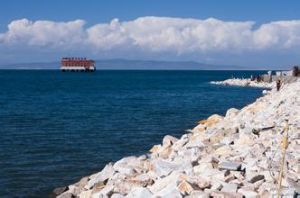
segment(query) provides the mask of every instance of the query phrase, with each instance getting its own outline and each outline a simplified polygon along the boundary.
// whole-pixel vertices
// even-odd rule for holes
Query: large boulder
[[[91,189],[93,188],[95,184],[101,183],[105,183],[105,181],[112,177],[114,175],[115,171],[113,167],[112,163],[110,163],[106,165],[102,171],[94,175],[93,176],[88,182],[84,188],[87,189]]]
[[[134,187],[126,197],[127,198],[150,198],[154,195],[149,191],[149,189],[142,187],[136,187],[135,189]]]
[[[178,141],[178,139],[170,135],[166,135],[163,139],[162,145],[166,147],[169,146],[171,146]]]
[[[63,193],[68,190],[70,189],[66,186],[64,187],[59,187],[54,189],[53,192],[54,196],[57,196]]]
[[[173,189],[177,189],[177,182],[181,179],[179,178],[184,176],[184,174],[183,173],[176,171],[174,171],[169,175],[165,177],[161,178],[158,178],[153,185],[149,187],[150,191],[154,194],[158,193],[163,190],[168,188],[168,190],[165,190],[169,192],[170,188]]]
[[[225,118],[228,119],[229,119],[235,116],[239,113],[239,110],[235,108],[231,108],[227,110]]]
[[[190,183],[185,180],[181,181],[178,185],[178,189],[181,193],[181,194],[185,195],[189,195],[194,189]]]
[[[192,168],[190,162],[181,160],[182,159],[177,159],[177,161],[175,161],[171,162],[166,160],[161,159],[157,159],[152,161],[152,171],[153,171],[158,175],[156,176],[163,177],[169,175],[171,172],[176,171],[183,171],[189,168]]]

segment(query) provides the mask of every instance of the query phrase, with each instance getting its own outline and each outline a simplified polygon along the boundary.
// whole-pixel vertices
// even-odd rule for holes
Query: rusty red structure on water
[[[61,68],[59,68],[63,71],[95,71],[96,69],[95,65],[95,61],[90,59],[79,57],[63,57],[61,60]]]

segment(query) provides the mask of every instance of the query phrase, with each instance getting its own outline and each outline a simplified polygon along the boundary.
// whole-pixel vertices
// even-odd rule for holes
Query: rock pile
[[[275,87],[275,82],[267,83],[269,82],[263,82],[251,81],[250,79],[246,79],[232,78],[234,79],[229,79],[222,81],[212,81],[209,83],[219,85],[234,86],[251,87],[266,88],[271,89]]]
[[[300,81],[283,86],[279,92],[272,90],[252,104],[247,106],[240,110],[232,108],[228,110],[225,117],[218,115],[213,115],[205,120],[200,121],[198,125],[187,134],[178,139],[168,135],[164,137],[162,144],[153,146],[147,155],[126,157],[114,163],[107,164],[102,171],[82,179],[78,182],[67,187],[66,191],[57,196],[61,198],[71,197],[92,198],[105,197],[120,198],[124,197],[129,198],[165,197],[176,198],[186,197],[190,198],[203,197],[248,197],[271,197],[277,194],[277,181],[282,157],[281,148],[284,127],[287,119],[289,126],[289,143],[286,155],[281,193],[287,197],[292,197],[300,193]]]

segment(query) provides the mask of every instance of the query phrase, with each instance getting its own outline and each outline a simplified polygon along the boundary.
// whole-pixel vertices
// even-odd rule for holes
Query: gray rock
[[[289,184],[290,188],[294,189],[295,192],[299,194],[300,194],[300,181],[298,182],[295,181],[290,178],[287,178],[287,183]]]
[[[236,116],[239,112],[239,110],[235,108],[231,108],[227,110],[226,114],[225,118],[226,116],[226,119],[231,118],[234,116]]]
[[[196,190],[194,191],[189,195],[184,198],[209,198],[209,193],[208,193],[201,191]]]
[[[219,181],[213,180],[212,183],[211,189],[214,190],[218,190],[218,191],[222,189],[223,186],[221,182]]]
[[[87,185],[84,187],[87,189],[92,189],[95,184],[103,182],[108,179],[112,177],[115,172],[111,163],[109,163],[109,164],[105,166],[103,170],[95,175],[90,181],[88,181]]]
[[[263,180],[265,178],[264,175],[257,175],[253,177],[249,180],[250,183],[254,183],[258,181]]]
[[[114,169],[116,170],[120,168],[122,168],[128,165],[133,166],[135,166],[139,164],[141,160],[138,160],[140,159],[134,156],[130,156],[128,157],[122,158],[122,159],[116,162],[113,166]]]
[[[133,188],[130,193],[125,197],[127,198],[151,198],[153,194],[149,191],[149,189],[141,187],[135,187],[137,188]]]
[[[177,170],[175,171],[180,171],[184,170],[188,167],[188,163],[185,161],[179,160],[179,161],[175,163],[176,162],[171,162],[166,160],[158,159],[153,161],[153,165],[155,173],[160,177],[166,176],[170,174],[171,172]]]
[[[223,192],[236,193],[237,192],[237,188],[238,188],[237,184],[223,183],[223,187],[221,191]]]
[[[88,183],[89,179],[88,177],[84,177],[77,183],[75,183],[75,186],[79,188],[80,189],[81,189]]]
[[[58,196],[56,197],[58,198],[75,198],[75,197],[72,193],[66,192]]]
[[[160,178],[156,180],[154,184],[151,186],[149,188],[152,193],[155,194],[163,190],[163,189],[170,188],[177,188],[177,181],[180,176],[182,173],[174,171],[169,175],[165,177],[160,179]]]
[[[163,143],[162,141],[163,146],[170,146],[177,142],[178,140],[178,139],[170,135],[166,135],[163,139]]]
[[[255,191],[241,188],[241,189],[238,190],[238,193],[240,193],[246,197],[247,198],[258,198],[259,196],[260,195],[256,192]]]
[[[122,196],[124,195],[118,193],[114,193],[111,197],[112,198],[124,198],[126,196]]]
[[[288,151],[286,157],[287,164],[282,183],[282,195],[293,196],[299,188],[300,169],[299,162],[300,156],[299,152],[300,148],[300,120],[300,102],[299,98],[300,88],[300,78],[296,84],[284,84],[280,92],[272,91],[252,104],[248,105],[239,111],[234,109],[228,110],[226,117],[212,116],[208,119],[200,121],[198,126],[191,132],[182,136],[179,140],[171,136],[165,136],[162,145],[154,146],[151,150],[151,155],[136,157],[129,157],[119,160],[113,167],[109,166],[104,168],[101,172],[93,175],[77,184],[69,185],[69,190],[59,196],[64,198],[75,196],[98,198],[110,197],[117,198],[126,196],[139,197],[147,195],[154,198],[161,197],[180,197],[184,195],[190,197],[207,197],[207,195],[214,197],[270,197],[276,194],[276,187],[268,170],[278,170],[278,162],[280,158],[280,152],[274,155],[282,139],[282,134],[278,132],[283,130],[285,123],[285,119],[289,119],[290,130]],[[273,159],[272,167],[269,167],[269,158]],[[218,159],[212,161],[210,158]]]
[[[221,140],[220,142],[221,144],[230,145],[234,143],[234,137],[229,136],[231,137],[226,137]]]
[[[102,190],[93,194],[93,198],[99,197],[103,198],[101,197],[111,197],[113,193],[114,189],[114,186],[110,185],[106,185]]]
[[[182,198],[182,196],[178,189],[174,188],[167,188],[165,189],[164,189],[158,193],[153,195],[155,196],[154,197],[170,198]]]
[[[57,196],[63,193],[69,189],[66,185],[65,187],[59,187],[54,189],[53,192],[54,195]]]
[[[237,193],[224,192],[218,191],[214,191],[210,193],[210,196],[216,198],[243,198],[243,196],[241,194]]]
[[[224,170],[231,170],[236,171],[241,169],[241,163],[234,162],[230,162],[224,161],[225,162],[220,162],[218,166],[219,169]]]
[[[126,175],[131,175],[137,172],[132,168],[127,166],[122,166],[124,167],[119,166],[119,167],[114,170],[120,173]]]
[[[178,150],[182,148],[189,140],[189,135],[187,134],[186,134],[182,135],[182,136],[177,142],[176,141],[172,147],[174,150]]]
[[[198,165],[193,167],[193,171],[197,174],[203,174],[203,173],[208,171],[212,169],[213,169],[213,167],[212,163],[209,162],[203,163],[202,162]]]

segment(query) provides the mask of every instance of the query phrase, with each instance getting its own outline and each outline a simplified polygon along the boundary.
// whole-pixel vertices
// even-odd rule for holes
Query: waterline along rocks
[[[250,87],[266,88],[269,89],[275,88],[276,84],[275,82],[263,82],[251,81],[251,79],[246,79],[232,78],[234,79],[229,79],[222,81],[212,81],[209,83],[219,85],[235,86]]]
[[[213,115],[202,121],[192,130],[178,139],[168,135],[163,139],[162,144],[153,146],[147,155],[126,157],[114,163],[107,164],[102,171],[81,179],[82,180],[63,189],[67,190],[59,195],[60,198],[71,197],[89,198],[107,197],[118,198],[125,197],[129,198],[166,197],[174,198],[187,197],[269,197],[276,196],[281,162],[283,156],[281,142],[286,133],[283,133],[286,123],[288,123],[288,145],[285,157],[281,193],[287,197],[293,197],[300,193],[300,79],[292,83],[282,85],[280,91],[272,90],[266,93],[266,95],[240,110],[232,108],[228,110],[225,116]]]
[[[298,78],[300,75],[299,68],[298,66],[294,66],[292,70],[288,71],[277,71],[275,75],[273,75],[274,71],[268,71],[268,73],[266,74],[255,76],[251,76],[251,78],[245,78],[247,79],[241,78],[233,78],[222,81],[211,81],[210,83],[212,84],[230,86],[254,87],[262,88],[271,89],[276,87],[277,83],[288,83],[295,82]]]

